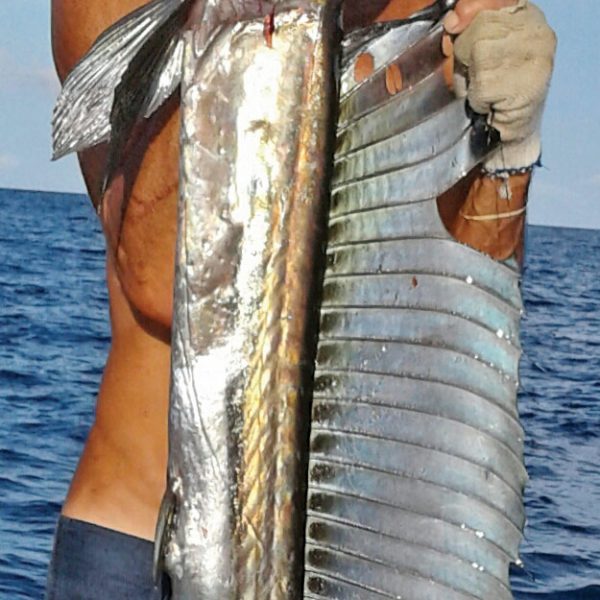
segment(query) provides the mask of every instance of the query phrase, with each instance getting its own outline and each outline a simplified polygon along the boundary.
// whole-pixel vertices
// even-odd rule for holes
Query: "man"
[[[48,600],[111,598],[149,598],[152,592],[151,571],[152,543],[159,505],[164,491],[167,454],[167,426],[173,274],[175,246],[179,124],[177,98],[171,100],[134,133],[118,172],[103,197],[98,196],[108,149],[100,145],[79,155],[82,171],[94,206],[103,208],[100,213],[107,244],[107,279],[109,292],[112,343],[98,396],[96,417],[62,511],[48,586]],[[520,254],[526,196],[531,168],[538,158],[539,119],[551,69],[554,41],[551,30],[533,32],[526,27],[540,28],[539,19],[524,24],[524,35],[541,39],[538,46],[520,44],[498,32],[498,19],[480,11],[493,10],[504,17],[526,8],[526,0],[461,0],[445,21],[448,33],[457,37],[456,53],[468,75],[470,104],[482,112],[494,111],[492,122],[500,130],[506,144],[500,157],[488,165],[491,173],[473,173],[440,201],[441,216],[448,227],[459,239],[501,259]],[[62,81],[104,29],[142,4],[146,0],[52,0],[53,49],[57,69]],[[430,0],[379,0],[352,8],[348,2],[344,16],[347,28],[380,20],[404,18],[428,4]],[[526,69],[532,55],[542,73],[533,83]],[[510,90],[509,99],[499,100],[497,84]],[[486,53],[484,40],[493,41],[493,48]],[[500,58],[509,56],[510,69]],[[460,72],[454,84],[461,85]]]

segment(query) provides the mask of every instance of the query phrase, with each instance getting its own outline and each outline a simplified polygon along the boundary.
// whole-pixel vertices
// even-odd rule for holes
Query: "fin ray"
[[[189,0],[153,0],[120,20],[99,36],[90,50],[76,66],[66,79],[53,113],[53,158],[57,159],[69,153],[83,150],[109,139],[111,132],[110,117],[114,100],[114,93],[130,63],[145,44],[182,5],[186,4]],[[181,55],[181,42],[177,39],[168,48],[168,53],[164,60],[164,68],[151,90],[152,96],[148,102],[145,116],[150,116],[176,88],[181,78],[181,60],[177,65],[177,57]]]

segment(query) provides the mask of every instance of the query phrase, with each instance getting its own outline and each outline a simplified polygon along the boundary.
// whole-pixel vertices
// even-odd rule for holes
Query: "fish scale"
[[[309,471],[305,598],[507,599],[512,598],[508,577],[509,563],[517,560],[524,518],[522,493],[527,477],[523,464],[523,433],[517,417],[516,401],[520,350],[518,335],[522,304],[516,265],[500,263],[452,239],[439,218],[436,198],[473,168],[493,146],[491,139],[476,133],[462,101],[451,96],[441,73],[441,29],[433,26],[416,39],[406,24],[406,33],[382,33],[409,41],[403,53],[380,38],[370,42],[377,47],[379,66],[366,81],[351,85],[352,57],[344,57],[346,93],[342,100],[329,225],[328,255],[315,379]],[[385,68],[391,64],[410,65],[416,63],[406,89],[393,97],[383,89]]]

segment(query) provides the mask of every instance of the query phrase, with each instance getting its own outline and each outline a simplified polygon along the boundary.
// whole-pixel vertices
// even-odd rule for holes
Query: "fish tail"
[[[190,0],[153,0],[115,23],[100,36],[66,79],[53,113],[53,160],[74,152],[78,152],[109,140],[126,140],[131,127],[141,118],[151,116],[174,91],[181,81],[182,63],[182,28],[189,9]],[[115,153],[121,144],[117,143]],[[112,155],[110,163],[116,159]]]

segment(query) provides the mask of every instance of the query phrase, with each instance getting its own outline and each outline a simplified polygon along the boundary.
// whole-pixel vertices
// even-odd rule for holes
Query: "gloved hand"
[[[447,33],[458,35],[454,44],[455,66],[455,89],[458,94],[466,96],[474,111],[488,115],[488,122],[500,132],[502,146],[484,165],[485,171],[505,173],[531,168],[539,160],[541,151],[540,132],[542,114],[552,72],[557,39],[539,8],[527,0],[460,0],[455,9],[448,14],[444,22]]]

